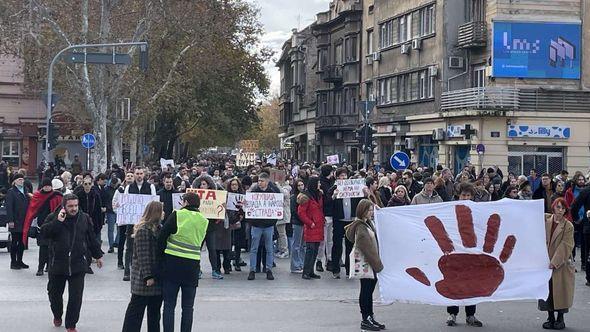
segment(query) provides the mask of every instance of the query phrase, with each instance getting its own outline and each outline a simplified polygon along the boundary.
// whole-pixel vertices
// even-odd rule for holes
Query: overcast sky
[[[291,36],[291,29],[296,28],[301,29],[314,22],[316,13],[329,10],[329,6],[330,0],[248,0],[254,3],[261,9],[260,17],[265,29],[265,34],[262,39],[263,44],[272,48],[275,52],[272,61],[265,66],[271,80],[271,95],[278,94],[280,86],[280,78],[278,70],[275,66],[275,62],[280,56],[282,44]]]

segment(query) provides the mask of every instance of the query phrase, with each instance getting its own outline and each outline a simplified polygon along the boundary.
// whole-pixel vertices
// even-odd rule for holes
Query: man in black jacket
[[[25,247],[23,241],[23,232],[24,222],[29,203],[29,192],[24,185],[24,176],[20,173],[16,173],[12,180],[12,187],[7,191],[5,202],[7,222],[9,230],[11,233],[11,248],[10,246],[11,261],[10,268],[13,269],[30,268],[22,260]]]
[[[174,209],[173,198],[173,194],[178,192],[174,188],[172,176],[169,173],[163,176],[163,181],[164,187],[157,192],[161,200],[159,201],[163,203],[163,208],[165,215],[164,220],[167,220],[169,215],[171,214]]]
[[[92,178],[88,176],[85,176],[82,185],[82,189],[78,188],[73,192],[78,197],[80,210],[86,213],[90,218],[93,226],[94,236],[100,244],[100,233],[103,221],[101,220],[102,214],[101,210],[102,204],[100,196],[97,190],[92,190]],[[94,274],[90,266],[92,259],[90,253],[87,253],[88,265],[87,274]]]
[[[251,235],[250,266],[250,272],[247,280],[254,280],[255,278],[256,263],[259,246],[261,239],[264,238],[264,245],[266,252],[266,272],[268,280],[274,280],[272,270],[274,254],[273,253],[273,243],[274,227],[278,219],[247,219],[251,226]],[[275,186],[270,184],[270,179],[268,174],[263,172],[258,177],[258,186],[252,190],[252,192],[265,193],[280,193],[280,190]]]
[[[570,211],[576,211],[573,213],[577,213],[582,207],[584,210],[582,221],[583,233],[584,239],[586,244],[590,243],[590,221],[588,215],[590,212],[590,186],[581,191],[577,197],[573,202],[570,207]],[[586,286],[590,286],[590,262],[590,253],[588,253],[588,246],[586,245],[584,249],[586,252],[581,255],[583,260],[584,259],[588,260],[585,263]]]
[[[65,326],[68,331],[74,331],[78,321],[82,302],[85,273],[87,269],[86,250],[90,252],[93,258],[97,259],[97,265],[100,269],[103,264],[102,258],[103,254],[94,233],[92,221],[87,214],[79,210],[77,196],[73,194],[68,194],[63,197],[62,207],[59,212],[54,212],[47,217],[47,221],[41,229],[45,239],[49,241],[50,250],[48,292],[51,309],[54,316],[53,325],[57,327],[62,326],[63,302],[63,294],[67,280],[68,283],[68,303],[65,320]]]

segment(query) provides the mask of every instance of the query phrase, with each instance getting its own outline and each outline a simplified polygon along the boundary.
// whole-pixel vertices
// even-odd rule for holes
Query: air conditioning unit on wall
[[[441,141],[445,139],[445,135],[446,133],[444,129],[445,128],[437,128],[433,130],[432,139],[437,141]]]
[[[373,55],[373,61],[377,61],[377,62],[381,60],[381,54],[378,50],[377,52],[374,52]]]
[[[415,143],[415,138],[411,137],[407,137],[409,138],[405,138],[405,145],[406,149],[410,150],[414,150],[416,142]]]
[[[422,45],[422,40],[420,39],[413,39],[412,42],[412,49],[416,50],[420,50]]]
[[[434,65],[430,66],[429,66],[428,70],[429,72],[429,76],[434,77],[436,77],[438,74],[438,66]]]
[[[455,57],[451,56],[453,57],[449,57],[449,68],[456,69],[462,69],[464,66],[464,61],[463,57]]]

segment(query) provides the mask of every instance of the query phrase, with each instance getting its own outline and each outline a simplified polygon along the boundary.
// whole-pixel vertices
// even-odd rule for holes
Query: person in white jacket
[[[290,223],[291,214],[290,209],[290,197],[292,188],[291,187],[288,180],[284,182],[276,184],[280,188],[284,195],[283,214],[283,219],[277,221],[276,227],[278,234],[278,252],[275,257],[283,259],[285,258],[289,258],[288,240],[286,231],[286,227],[288,223]]]

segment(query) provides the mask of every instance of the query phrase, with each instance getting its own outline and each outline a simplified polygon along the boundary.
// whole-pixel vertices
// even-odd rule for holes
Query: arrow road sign
[[[83,135],[81,141],[82,146],[86,148],[86,149],[90,149],[94,147],[96,142],[95,137],[94,135],[90,133],[87,133]]]
[[[410,159],[408,155],[404,152],[398,151],[392,155],[390,159],[390,163],[393,169],[398,170],[406,170],[410,163]]]

